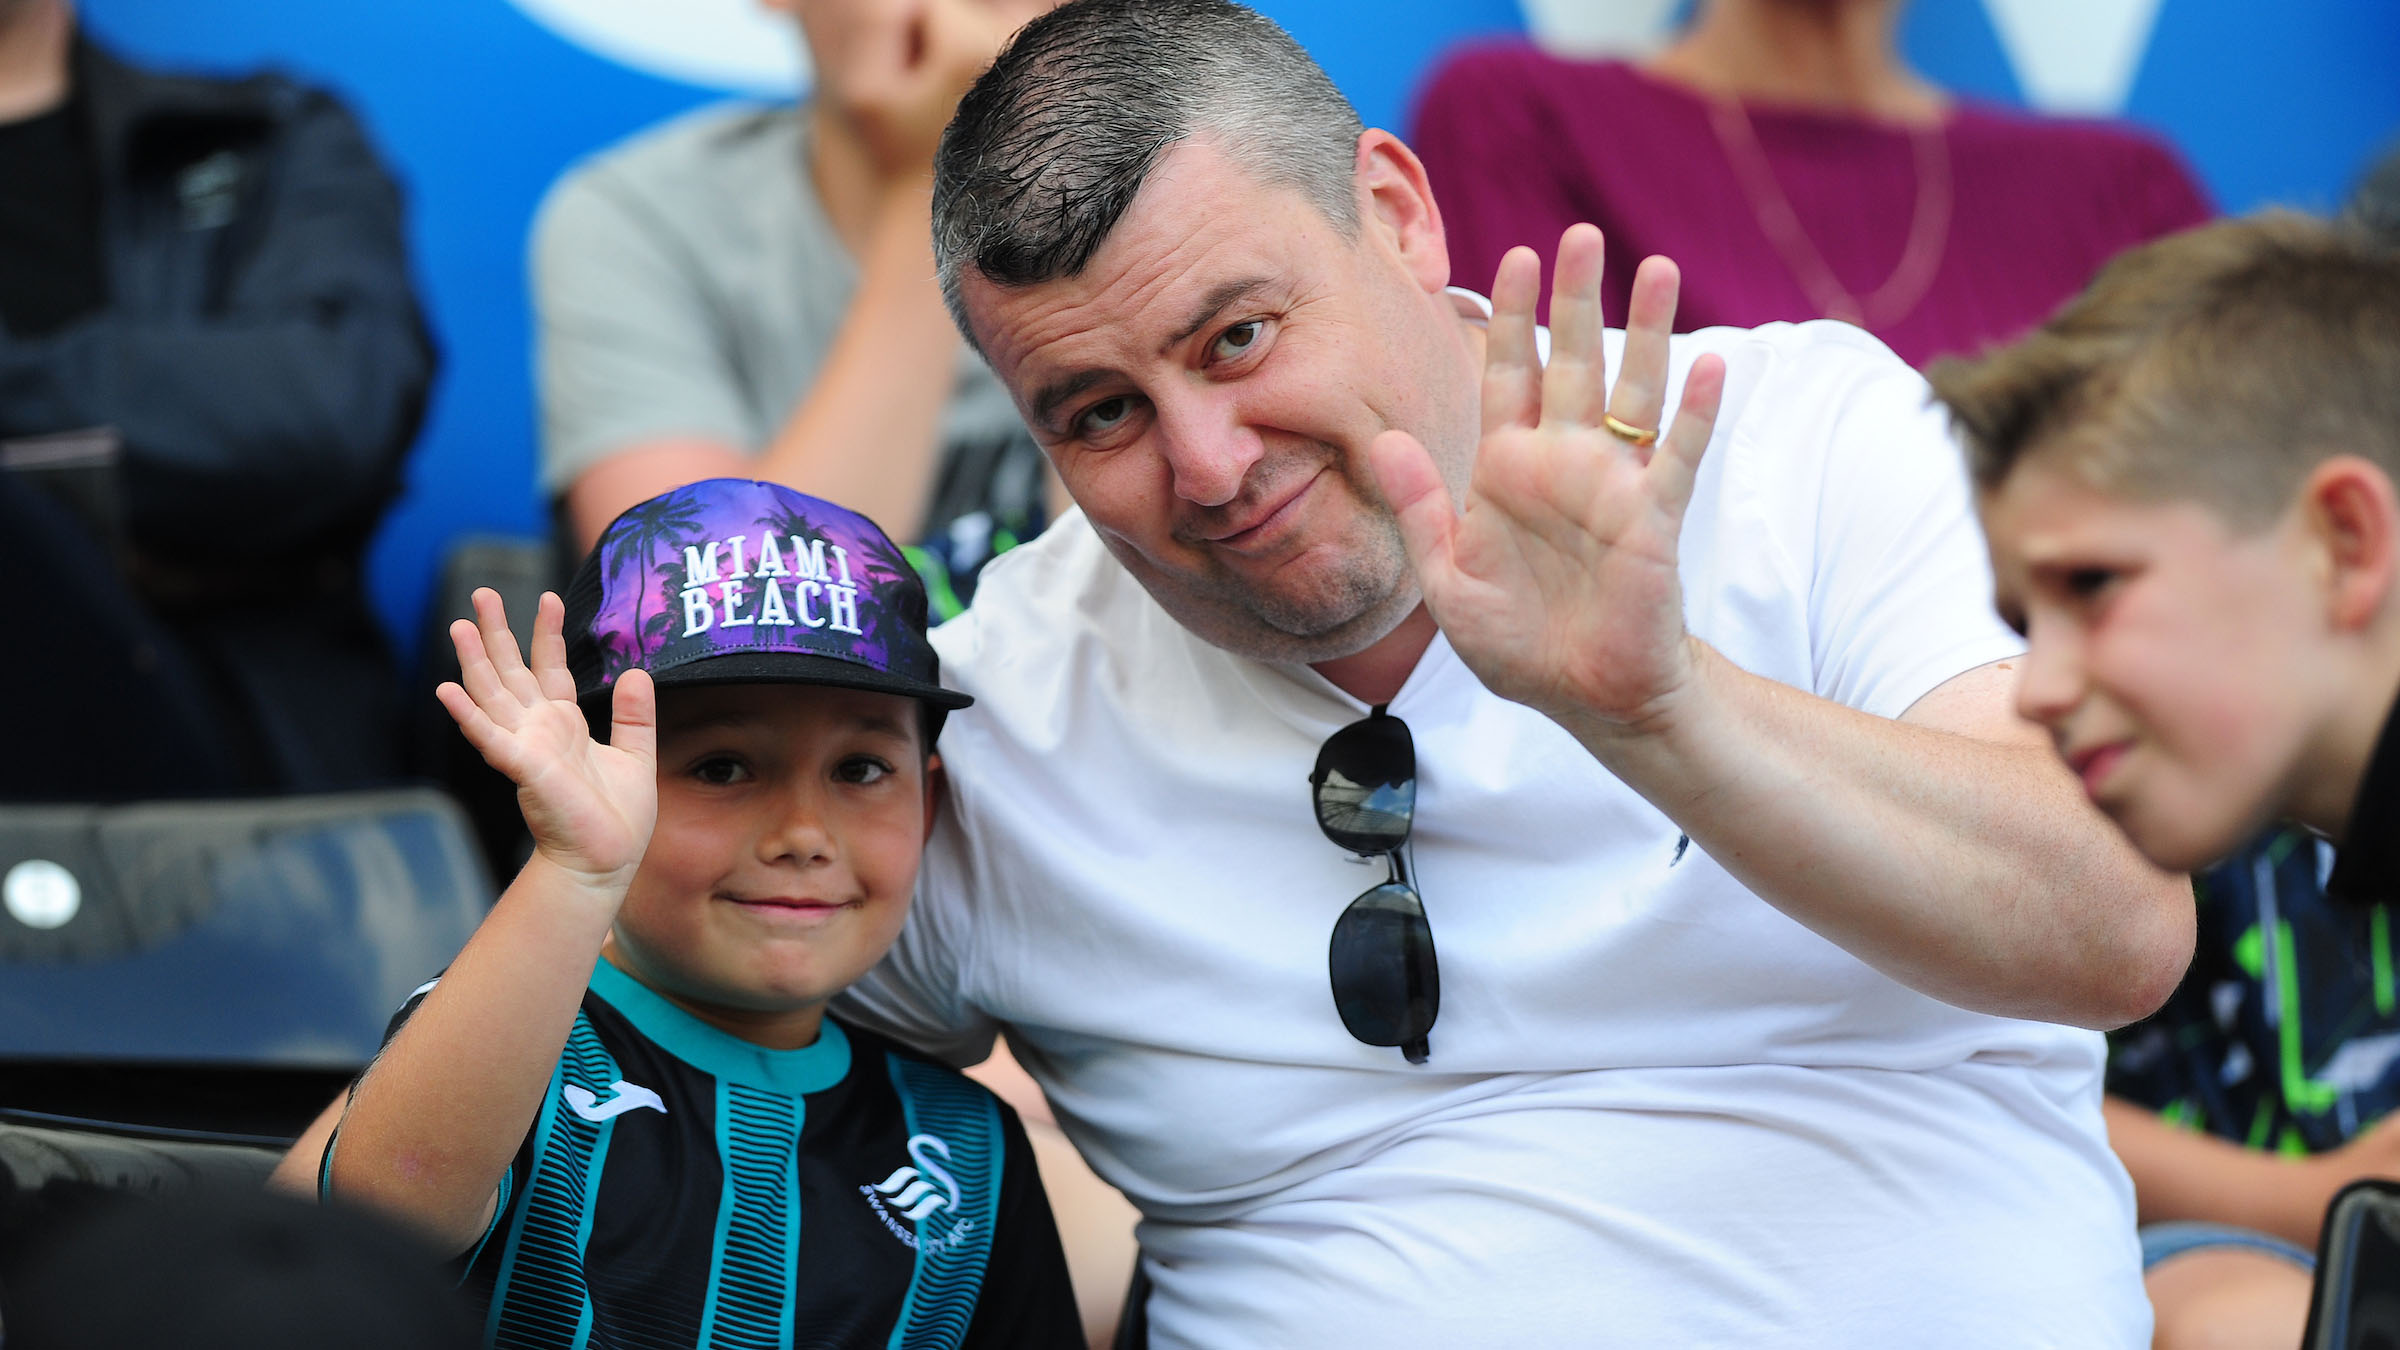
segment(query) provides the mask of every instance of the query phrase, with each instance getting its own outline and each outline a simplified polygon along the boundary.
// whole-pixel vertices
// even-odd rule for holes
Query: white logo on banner
[[[2110,115],[2122,110],[2151,38],[2161,0],[1985,0],[1985,5],[2029,103],[2048,112],[2093,115]]]
[[[2045,112],[2108,116],[2121,111],[2148,47],[2161,0],[1984,0],[1984,6],[2028,104]],[[1547,48],[1572,54],[1644,54],[1664,44],[1679,0],[1519,0],[1528,27]]]
[[[1527,26],[1548,50],[1579,55],[1618,55],[1645,54],[1661,46],[1682,0],[1520,0]]]
[[[765,9],[753,0],[510,0],[519,9],[566,40],[619,64],[666,78],[729,91],[788,99],[803,89],[810,71],[793,19]]]

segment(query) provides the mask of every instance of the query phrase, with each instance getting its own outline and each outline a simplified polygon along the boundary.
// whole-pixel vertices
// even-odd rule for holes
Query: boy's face
[[[723,1030],[768,1044],[813,1039],[822,1003],[875,965],[897,936],[906,917],[932,807],[919,703],[909,698],[820,686],[758,684],[664,690],[659,701],[659,812],[652,840],[616,919],[611,956],[638,978]]]
[[[2288,520],[2244,534],[2195,501],[2142,504],[2088,487],[2037,457],[2024,461],[1978,504],[1993,558],[1999,610],[2030,641],[2016,698],[2020,714],[2045,725],[2093,800],[2153,862],[2169,870],[2190,871],[2226,855],[2283,810],[2312,733],[2311,709],[2323,706],[2325,610],[2295,526]]]

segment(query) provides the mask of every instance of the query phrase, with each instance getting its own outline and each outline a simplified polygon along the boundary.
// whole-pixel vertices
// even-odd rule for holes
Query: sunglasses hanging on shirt
[[[1335,844],[1366,859],[1384,858],[1390,879],[1353,899],[1336,921],[1329,946],[1329,971],[1334,1004],[1349,1032],[1364,1044],[1399,1047],[1410,1064],[1423,1064],[1429,1056],[1429,1033],[1439,1010],[1439,978],[1430,926],[1410,875],[1408,856],[1416,788],[1414,742],[1405,723],[1378,704],[1370,715],[1335,732],[1322,746],[1311,776],[1315,815],[1323,833]]]

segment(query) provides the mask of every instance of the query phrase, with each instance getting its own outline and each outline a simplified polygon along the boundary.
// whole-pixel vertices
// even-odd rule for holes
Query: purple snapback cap
[[[564,602],[567,658],[580,701],[604,703],[620,673],[639,666],[660,686],[738,683],[804,683],[862,689],[917,698],[942,711],[971,705],[971,697],[940,687],[938,661],[927,637],[928,600],[922,582],[892,541],[866,516],[776,484],[740,479],[710,479],[675,489],[629,508],[609,525],[568,586]]]

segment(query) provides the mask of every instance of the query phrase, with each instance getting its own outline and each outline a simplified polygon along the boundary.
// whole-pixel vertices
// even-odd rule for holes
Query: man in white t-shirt
[[[950,786],[909,928],[850,1014],[966,1062],[1003,1028],[1091,1163],[1139,1205],[1151,1346],[2119,1346],[2147,1344],[2130,1190],[2100,1126],[2098,1034],[2157,1005],[2190,953],[2189,893],[2137,861],[2008,708],[2013,637],[1995,623],[1959,459],[1919,379],[1864,333],[1828,322],[1668,338],[1676,277],[1656,261],[1635,286],[1629,337],[1600,326],[1598,232],[1579,226],[1559,244],[1547,364],[1537,354],[1538,262],[1522,250],[1501,268],[1492,313],[1448,290],[1440,219],[1415,156],[1357,115],[1279,28],[1218,0],[1077,1],[1030,25],[962,103],[936,164],[936,252],[955,315],[1014,396],[1083,513],[994,565],[970,611],[935,634],[949,679],[979,701],[941,740]]]

